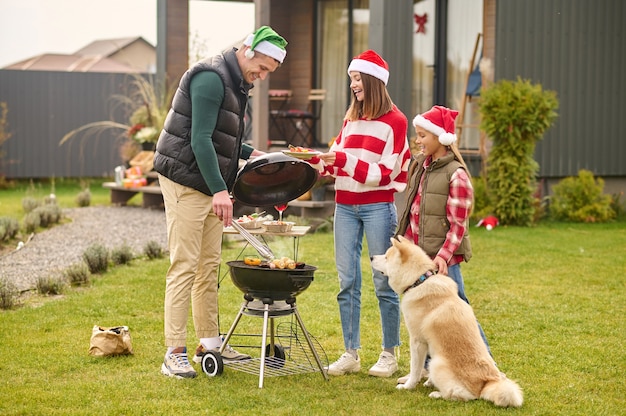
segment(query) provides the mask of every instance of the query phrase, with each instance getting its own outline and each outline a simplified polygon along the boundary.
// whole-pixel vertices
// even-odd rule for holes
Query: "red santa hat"
[[[438,137],[439,142],[443,145],[448,146],[456,142],[457,138],[455,134],[455,120],[459,112],[442,106],[433,106],[430,110],[420,115],[418,114],[414,119],[412,124],[416,127],[421,127]]]
[[[373,50],[368,50],[353,58],[347,70],[349,76],[351,71],[356,71],[370,75],[382,81],[386,86],[389,78],[389,67],[386,61]]]

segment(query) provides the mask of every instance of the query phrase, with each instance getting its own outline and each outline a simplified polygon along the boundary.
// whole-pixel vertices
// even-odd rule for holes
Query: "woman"
[[[328,152],[311,161],[323,174],[335,176],[336,203],[334,226],[335,256],[340,286],[337,297],[346,353],[328,367],[328,375],[343,375],[360,371],[360,359],[357,351],[360,347],[361,269],[361,256],[364,233],[367,240],[369,257],[384,253],[390,245],[390,239],[394,234],[397,224],[397,214],[394,203],[394,194],[405,189],[410,155],[407,138],[408,121],[393,103],[386,88],[389,75],[389,65],[374,51],[368,50],[353,59],[348,68],[353,99],[344,119],[342,129]],[[385,277],[378,271],[372,270],[373,280],[381,317],[382,335],[382,350],[377,363],[368,371],[371,376],[390,377],[397,369],[394,347],[399,346],[400,313],[398,296],[389,286]]]
[[[397,234],[405,236],[423,249],[434,261],[439,272],[452,278],[457,284],[459,297],[469,304],[464,291],[464,283],[460,268],[461,262],[470,260],[472,254],[468,231],[469,217],[473,203],[473,191],[469,171],[456,145],[455,122],[458,112],[441,106],[434,106],[428,111],[415,117],[413,123],[416,133],[416,144],[420,151],[410,166],[406,205],[400,217],[400,223]],[[489,351],[489,345],[482,329],[478,324],[481,335]],[[403,384],[404,377],[398,381]]]

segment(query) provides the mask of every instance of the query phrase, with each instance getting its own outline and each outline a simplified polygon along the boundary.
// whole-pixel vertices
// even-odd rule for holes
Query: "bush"
[[[15,219],[11,217],[0,217],[0,242],[6,242],[10,240],[16,236],[19,230],[19,222]]]
[[[59,222],[62,216],[62,211],[60,207],[55,204],[46,204],[38,207],[31,212],[38,214],[40,218],[40,226],[46,228],[50,226]]]
[[[153,259],[158,259],[162,257],[163,257],[163,252],[162,248],[159,243],[153,240],[150,241],[145,244],[144,249],[144,253],[148,259],[152,260]]]
[[[22,199],[22,207],[25,213],[29,213],[36,209],[36,208],[40,206],[40,202],[34,198],[30,197],[26,197]]]
[[[42,295],[57,295],[62,294],[66,286],[65,280],[61,277],[42,276],[37,279],[36,288],[38,293]]]
[[[40,225],[41,221],[41,218],[38,212],[33,211],[29,212],[28,212],[24,218],[24,229],[25,229],[27,233],[35,232]]]
[[[604,181],[600,178],[595,179],[593,173],[584,169],[579,171],[578,177],[569,177],[562,180],[557,184],[553,186],[553,196],[551,197],[550,212],[552,218],[558,221],[589,222],[605,222],[615,218],[616,214],[612,207],[612,196],[603,194],[604,185]]]
[[[480,103],[481,127],[493,142],[493,146],[487,158],[487,189],[489,200],[493,202],[493,214],[499,219],[501,224],[529,226],[533,221],[536,202],[533,195],[536,189],[536,175],[540,167],[533,158],[536,142],[541,139],[545,131],[553,122],[557,116],[558,101],[555,92],[542,90],[541,86],[519,79],[515,82],[503,80],[482,89]]]
[[[87,248],[83,254],[83,258],[91,274],[93,274],[106,272],[108,268],[108,264],[109,254],[107,249],[103,245],[97,244],[93,244]]]
[[[487,188],[486,179],[483,177],[472,177],[472,184],[474,191],[474,205],[472,209],[471,218],[472,220],[477,222],[481,219],[491,214],[493,210],[493,206],[490,200],[487,192]]]
[[[124,245],[113,249],[111,255],[111,259],[114,265],[119,265],[128,264],[134,257],[132,249],[129,245],[125,244]]]
[[[64,270],[63,274],[65,278],[71,285],[76,286],[80,286],[88,284],[90,278],[90,274],[88,266],[84,263],[75,263]]]
[[[85,189],[79,193],[76,198],[76,202],[79,207],[86,207],[90,206],[91,200],[91,194],[89,189]]]
[[[17,303],[17,299],[19,293],[16,286],[13,282],[8,280],[5,276],[0,276],[0,309],[8,310],[14,307]]]

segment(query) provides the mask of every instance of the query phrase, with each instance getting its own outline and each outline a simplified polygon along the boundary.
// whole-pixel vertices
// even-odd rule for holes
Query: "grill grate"
[[[275,342],[277,350],[273,356],[266,356],[265,365],[264,376],[268,377],[272,377],[319,372],[320,370],[301,330],[294,322],[282,322],[276,327]],[[243,372],[255,375],[259,375],[260,369],[261,358],[253,358],[248,360],[231,362],[225,362],[224,365],[234,370]],[[309,336],[324,367],[328,367],[328,359],[325,352],[319,342],[309,332]]]

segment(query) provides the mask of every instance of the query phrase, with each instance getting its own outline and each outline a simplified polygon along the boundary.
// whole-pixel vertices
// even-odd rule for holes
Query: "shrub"
[[[80,286],[85,285],[89,283],[90,275],[89,269],[87,265],[83,262],[84,263],[76,263],[70,266],[64,270],[63,274],[65,278],[71,285]]]
[[[61,220],[62,216],[62,210],[58,205],[54,204],[46,204],[40,206],[36,208],[33,212],[37,213],[40,217],[40,226],[45,228],[57,223]]]
[[[55,204],[57,203],[56,196],[54,193],[52,193],[50,194],[44,198],[44,204]]]
[[[40,226],[45,228],[57,223],[60,221],[62,214],[61,208],[54,204],[46,204],[38,207],[31,212],[38,214],[40,218]]]
[[[24,218],[24,229],[25,229],[27,233],[35,232],[40,225],[41,221],[41,218],[38,212],[33,211],[29,212],[28,212]]]
[[[134,257],[132,249],[129,245],[125,244],[121,246],[113,249],[111,255],[111,259],[113,264],[117,265],[128,264]]]
[[[42,276],[37,279],[36,288],[38,293],[42,295],[57,295],[62,294],[66,286],[65,280],[61,277],[46,276]]]
[[[480,103],[481,127],[494,143],[487,159],[487,192],[494,205],[492,214],[499,218],[501,224],[528,226],[532,223],[536,204],[533,195],[536,189],[536,176],[539,166],[533,157],[536,142],[542,138],[544,132],[553,122],[557,116],[558,100],[554,91],[543,91],[541,85],[533,85],[528,81],[519,79],[515,82],[503,80],[482,89]]]
[[[611,199],[611,207],[612,209],[615,213],[617,218],[621,218],[626,212],[621,202],[621,197],[623,196],[623,192],[619,192],[619,193],[612,194]]]
[[[79,207],[86,207],[90,206],[91,200],[91,194],[89,189],[84,189],[78,194],[76,198],[76,202]]]
[[[13,308],[17,303],[17,299],[19,293],[16,286],[13,282],[8,280],[5,276],[0,276],[0,308],[5,310]]]
[[[0,242],[5,242],[10,240],[16,236],[19,229],[19,222],[15,219],[11,217],[0,217]]]
[[[108,268],[108,263],[109,255],[108,250],[103,245],[99,244],[93,244],[87,248],[83,254],[83,258],[88,267],[89,271],[93,274],[106,272]]]
[[[486,179],[483,177],[472,177],[472,184],[474,191],[474,204],[471,215],[471,219],[477,222],[481,219],[491,214],[493,210],[493,206],[490,200],[487,192],[487,188]]]
[[[30,197],[26,197],[22,199],[22,207],[25,213],[29,213],[36,209],[36,208],[40,206],[40,202],[34,198]]]
[[[568,177],[562,180],[557,184],[553,186],[553,195],[551,198],[550,211],[551,215],[555,220],[562,221],[585,222],[605,222],[612,219],[616,216],[616,212],[611,208],[612,200],[611,196],[607,194],[603,194],[604,185],[604,181],[600,178],[595,179],[593,173],[584,169],[579,171],[578,177]]]
[[[148,241],[144,247],[144,253],[148,259],[157,259],[163,257],[163,252],[162,248],[159,243],[153,240],[149,241]]]

